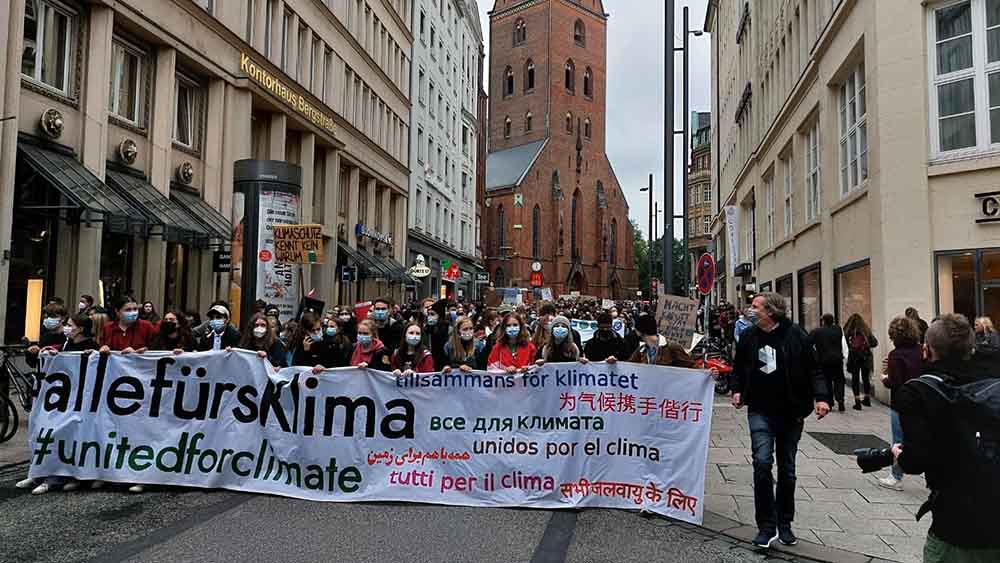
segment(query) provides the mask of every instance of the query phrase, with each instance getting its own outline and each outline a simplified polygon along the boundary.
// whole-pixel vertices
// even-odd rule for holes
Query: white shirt
[[[221,349],[222,334],[212,331],[213,339],[213,345],[212,350],[217,351]]]

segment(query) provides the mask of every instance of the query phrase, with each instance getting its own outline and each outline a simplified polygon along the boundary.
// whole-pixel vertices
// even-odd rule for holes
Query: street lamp
[[[655,271],[653,267],[654,266],[653,257],[654,238],[653,233],[653,192],[652,188],[653,180],[653,174],[649,173],[648,184],[646,187],[640,188],[640,192],[649,192],[649,204],[648,208],[649,222],[647,234],[649,242],[648,247],[648,254],[650,285],[649,289],[652,294],[652,285],[651,281]]]

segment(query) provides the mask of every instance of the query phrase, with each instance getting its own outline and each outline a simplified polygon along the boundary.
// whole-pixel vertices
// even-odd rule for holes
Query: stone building
[[[483,235],[487,268],[494,286],[530,287],[533,272],[539,286],[552,288],[554,296],[575,291],[583,295],[624,298],[634,296],[637,288],[632,229],[628,219],[628,206],[605,150],[606,122],[606,29],[608,17],[600,0],[497,0],[490,14],[490,119]]]
[[[688,172],[688,224],[689,242],[690,286],[696,285],[697,262],[700,256],[709,251],[711,239],[711,225],[714,217],[713,194],[711,179],[711,114],[707,112],[691,112],[691,121],[690,162]]]

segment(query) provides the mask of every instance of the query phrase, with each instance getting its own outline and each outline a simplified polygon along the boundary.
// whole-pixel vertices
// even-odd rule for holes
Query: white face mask
[[[267,331],[267,327],[262,327],[258,326],[253,328],[253,333],[256,338],[262,338],[266,335]]]

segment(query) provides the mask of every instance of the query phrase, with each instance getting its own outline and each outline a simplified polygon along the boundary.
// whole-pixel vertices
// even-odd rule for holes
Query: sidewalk
[[[820,422],[812,415],[806,422],[797,457],[796,517],[793,526],[800,540],[799,546],[787,548],[781,545],[780,550],[822,560],[843,561],[868,561],[875,558],[906,563],[916,563],[922,559],[922,549],[931,520],[930,514],[917,523],[913,515],[928,496],[923,477],[906,476],[903,492],[878,487],[877,478],[887,475],[886,471],[863,475],[852,456],[836,454],[811,436],[807,432],[872,434],[890,442],[889,408],[877,403],[861,412],[849,409],[844,413],[832,412]],[[728,397],[717,397],[714,407],[711,438],[706,475],[706,510],[715,514],[706,516],[706,527],[728,528],[727,533],[749,539],[756,533],[754,514],[752,464],[746,409],[736,410],[729,404]]]

